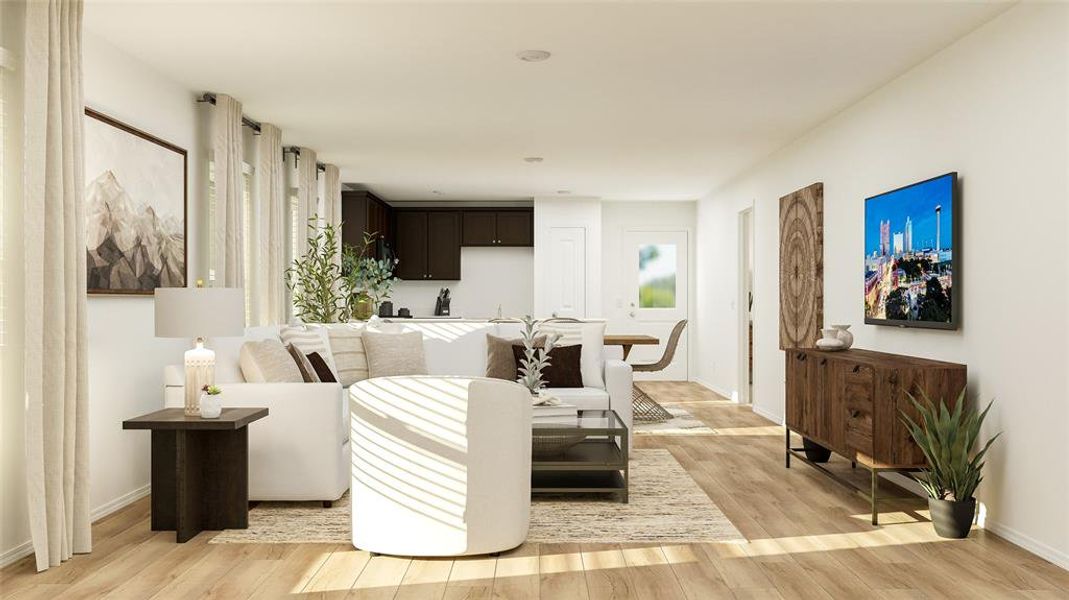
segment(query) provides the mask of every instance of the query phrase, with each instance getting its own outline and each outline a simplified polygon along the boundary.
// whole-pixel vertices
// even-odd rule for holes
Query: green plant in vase
[[[377,237],[377,233],[365,233],[362,246],[359,250],[352,246],[347,246],[343,252],[342,263],[343,288],[353,317],[360,320],[366,320],[373,315],[378,305],[383,301],[389,299],[393,286],[399,280],[392,274],[399,261],[391,256],[379,259],[371,255]]]
[[[342,279],[341,269],[338,263],[340,226],[318,227],[318,216],[312,216],[308,221],[307,250],[304,255],[294,260],[293,264],[285,272],[287,288],[292,292],[295,316],[305,323],[328,323],[349,321],[350,307],[341,293],[339,283]]]
[[[992,443],[1000,436],[1000,432],[991,437],[978,451],[974,450],[979,438],[981,427],[994,401],[981,412],[967,408],[964,388],[957,398],[954,408],[950,410],[942,399],[937,406],[922,392],[922,403],[910,394],[910,399],[920,418],[916,422],[910,415],[903,412],[902,418],[911,436],[923,452],[928,462],[927,467],[915,478],[928,494],[933,525],[940,536],[950,538],[963,538],[968,536],[976,510],[975,490],[983,479],[984,458]]]

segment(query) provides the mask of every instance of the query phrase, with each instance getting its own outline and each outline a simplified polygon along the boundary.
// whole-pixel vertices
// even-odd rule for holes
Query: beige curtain
[[[277,126],[263,123],[260,135],[256,136],[257,162],[255,174],[257,194],[253,202],[256,211],[253,232],[253,264],[254,280],[251,284],[252,314],[250,325],[265,325],[284,324],[288,319],[287,294],[284,280],[286,267],[287,213],[287,202],[284,185],[285,168],[281,132]]]
[[[214,174],[214,194],[210,219],[210,262],[215,286],[231,288],[244,286],[242,202],[243,198],[243,140],[241,104],[227,95],[219,94],[212,112],[211,132],[212,136],[212,155]]]
[[[309,235],[309,219],[316,215],[318,203],[317,159],[315,151],[301,146],[296,165],[297,193],[296,230],[297,234],[296,247],[297,254],[295,258],[303,257],[306,253],[308,248],[307,239]]]
[[[91,548],[88,487],[89,464],[87,382],[85,206],[83,199],[83,99],[81,53],[82,2],[78,0],[26,2],[24,70],[24,208],[23,215],[25,284],[24,288],[25,318],[26,469],[30,526],[38,570],[44,570]]]
[[[323,176],[325,182],[321,216],[324,227],[331,227],[340,228],[342,222],[341,207],[341,186],[339,169],[336,165],[326,164]],[[340,267],[341,255],[341,241],[339,236],[339,244],[338,253],[334,260]]]

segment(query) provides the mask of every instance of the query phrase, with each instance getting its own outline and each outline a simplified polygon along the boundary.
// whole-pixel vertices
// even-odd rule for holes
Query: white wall
[[[737,212],[754,203],[756,247],[755,410],[778,420],[783,416],[784,362],[778,347],[778,197],[816,181],[824,181],[825,322],[853,323],[858,347],[957,361],[968,364],[971,395],[982,400],[997,399],[984,432],[1005,431],[991,452],[979,498],[987,505],[987,526],[995,532],[1069,568],[1069,460],[1060,449],[1069,430],[1069,333],[1067,284],[1069,179],[1069,59],[1069,6],[1024,4],[1013,8],[790,145],[699,204],[699,298],[701,314],[698,376],[732,390],[738,386],[735,356],[737,349]],[[952,332],[901,329],[863,325],[863,198],[951,170],[959,171],[962,184],[962,328]]]
[[[0,2],[0,45],[5,51],[4,57],[9,64],[0,64],[0,75],[3,79],[3,170],[0,178],[3,218],[3,263],[0,267],[3,289],[0,318],[3,322],[2,342],[0,346],[0,566],[28,552],[29,531],[25,477],[24,423],[25,405],[23,367],[23,300],[24,288],[22,242],[21,148],[22,84],[18,67],[22,42],[21,24],[24,17],[24,4],[15,2]]]
[[[662,354],[675,321],[651,323],[638,321],[629,316],[629,305],[634,291],[633,270],[637,257],[631,248],[625,248],[625,236],[632,231],[685,231],[688,239],[688,281],[687,300],[690,322],[688,329],[694,326],[696,290],[695,282],[696,264],[695,225],[696,201],[628,201],[628,202],[602,202],[602,244],[600,272],[603,298],[600,315],[607,319],[607,331],[614,333],[637,333],[654,335],[662,341],[658,346],[634,346],[628,360],[637,363],[656,362]],[[675,357],[669,368],[659,373],[636,373],[637,379],[688,380],[689,336],[685,330]]]
[[[95,518],[146,492],[149,481],[149,436],[144,432],[122,431],[121,421],[162,407],[162,367],[167,364],[181,364],[183,351],[191,345],[189,341],[154,338],[153,297],[90,296],[88,300],[89,333],[90,437],[90,505]],[[196,105],[194,91],[166,78],[97,36],[84,32],[84,80],[86,105],[188,150],[188,277],[191,282],[201,275],[200,233],[206,230],[199,224],[204,212],[199,209],[205,159],[201,112],[207,105]]]
[[[534,316],[547,318],[553,311],[552,305],[551,274],[554,268],[550,240],[550,230],[555,227],[580,227],[585,229],[586,254],[586,278],[585,295],[586,317],[599,317],[602,306],[602,282],[600,277],[602,244],[602,204],[600,199],[581,197],[535,197],[534,202]]]
[[[392,295],[395,313],[400,307],[409,307],[413,316],[429,316],[434,314],[435,301],[441,288],[448,287],[451,293],[450,309],[452,315],[467,318],[492,318],[497,316],[499,305],[505,318],[533,314],[534,252],[532,248],[498,248],[466,247],[461,249],[461,279],[457,281],[402,281],[397,284]]]

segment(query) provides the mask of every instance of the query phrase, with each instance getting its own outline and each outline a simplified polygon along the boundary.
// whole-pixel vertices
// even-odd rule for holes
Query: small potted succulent
[[[222,412],[221,399],[222,389],[215,385],[203,385],[200,400],[200,417],[210,419],[218,418]]]
[[[902,418],[912,437],[927,458],[928,466],[914,478],[922,485],[927,493],[932,522],[938,535],[947,538],[965,538],[969,535],[976,510],[975,490],[982,480],[985,454],[1001,433],[994,434],[977,452],[975,449],[983,422],[993,402],[981,412],[966,408],[965,389],[959,395],[953,409],[949,409],[942,399],[936,407],[927,396],[922,394],[923,403],[910,395],[911,400],[919,415],[919,422],[904,412]]]

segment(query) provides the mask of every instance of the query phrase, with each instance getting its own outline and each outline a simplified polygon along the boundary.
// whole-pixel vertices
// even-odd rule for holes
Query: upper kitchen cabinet
[[[386,248],[393,248],[395,244],[395,237],[393,229],[393,209],[370,191],[342,191],[342,243],[359,249],[363,247],[364,233],[375,233],[379,238],[371,252],[375,258],[383,258]]]
[[[533,210],[526,208],[518,209],[488,209],[463,211],[463,228],[462,245],[467,246],[533,246]]]
[[[396,210],[396,256],[399,261],[395,274],[403,280],[460,280],[461,217],[459,212],[448,210]]]

